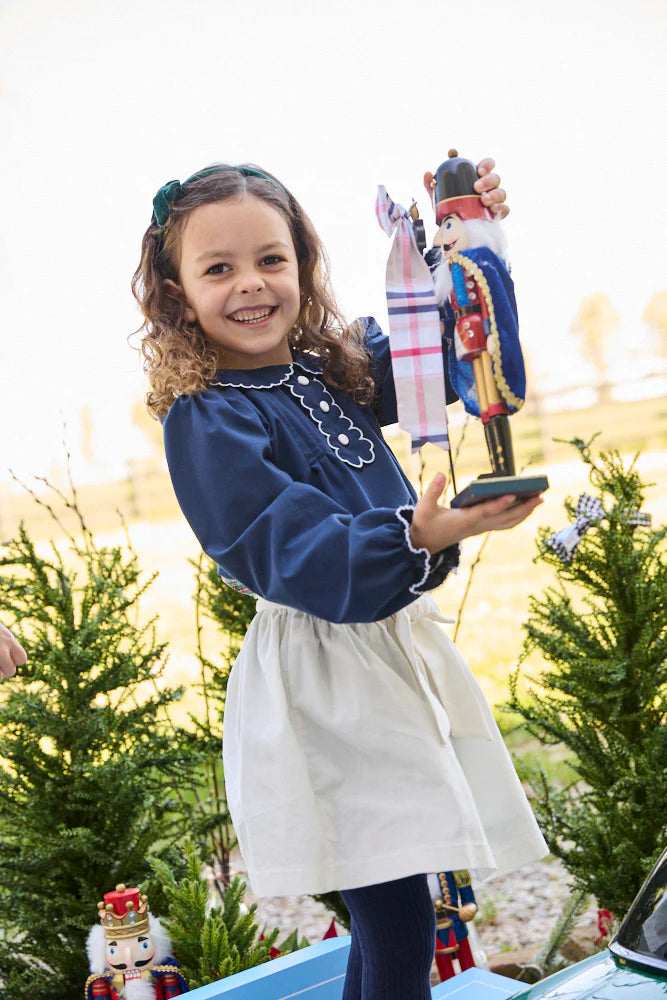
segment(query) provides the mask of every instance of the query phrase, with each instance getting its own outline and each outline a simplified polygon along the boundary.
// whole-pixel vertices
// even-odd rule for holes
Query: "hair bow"
[[[171,206],[174,202],[181,198],[185,193],[179,180],[175,179],[168,182],[161,187],[156,194],[153,200],[153,212],[157,225],[161,227],[165,224],[169,215]]]
[[[583,492],[579,497],[575,513],[576,517],[575,523],[553,534],[546,540],[546,544],[552,548],[563,562],[567,563],[571,561],[582,538],[590,526],[609,517],[600,500]],[[650,526],[651,522],[651,515],[640,511],[621,507],[620,518],[624,524]],[[616,512],[620,505],[616,505],[611,512]]]
[[[236,171],[245,176],[255,176],[269,181],[281,190],[289,198],[287,191],[273,178],[259,170],[243,165],[229,165],[222,164],[205,168],[188,177],[183,184],[178,180],[172,180],[163,185],[156,194],[153,200],[153,214],[158,227],[164,226],[168,218],[172,205],[186,194],[185,186],[191,182],[212,174],[228,171]]]

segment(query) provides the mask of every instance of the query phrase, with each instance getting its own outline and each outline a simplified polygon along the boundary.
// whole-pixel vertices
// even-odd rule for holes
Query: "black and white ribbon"
[[[575,513],[577,518],[574,523],[553,534],[547,539],[546,544],[552,548],[563,562],[570,563],[580,542],[589,527],[609,517],[600,500],[582,492],[578,500]],[[621,511],[620,519],[623,523],[635,526],[651,526],[651,515],[629,508]],[[618,510],[618,505],[612,509],[614,513]]]

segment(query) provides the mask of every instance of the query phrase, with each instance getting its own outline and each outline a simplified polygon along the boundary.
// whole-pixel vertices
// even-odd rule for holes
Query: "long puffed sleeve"
[[[427,549],[412,549],[409,537],[410,506],[374,507],[353,515],[346,509],[343,496],[335,499],[309,481],[298,481],[274,462],[274,444],[265,416],[240,392],[231,397],[211,391],[175,400],[166,418],[164,427],[167,462],[178,501],[202,547],[227,576],[234,577],[258,595],[333,622],[367,622],[387,617],[413,601],[418,594],[439,584],[451,567],[435,557],[432,563]]]
[[[371,373],[375,382],[375,393],[373,403],[373,408],[381,427],[398,421],[397,404],[389,340],[373,317],[364,317],[358,321],[364,326],[366,334],[366,343],[372,357]],[[445,360],[443,366],[446,404],[455,402],[458,398],[450,380],[447,364],[447,343],[443,339],[443,353]]]

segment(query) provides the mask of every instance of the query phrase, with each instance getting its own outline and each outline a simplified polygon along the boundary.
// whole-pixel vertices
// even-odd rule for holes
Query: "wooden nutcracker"
[[[169,1000],[188,992],[188,986],[180,971],[178,964],[170,955],[171,943],[158,919],[149,914],[147,898],[136,889],[119,884],[113,892],[105,893],[103,901],[97,904],[100,923],[92,928],[87,943],[91,974],[86,982],[84,992],[85,1000]]]
[[[456,975],[454,960],[458,962],[460,972],[472,967],[475,963],[469,941],[467,924],[472,921],[477,911],[477,907],[469,873],[465,870],[450,872],[441,872],[434,876],[429,876],[429,882],[437,883],[434,887],[434,906],[436,914],[436,939],[435,958],[441,982]]]
[[[424,182],[433,203],[438,228],[433,249],[425,255],[431,269],[448,343],[449,376],[467,412],[482,420],[492,472],[481,475],[453,499],[452,506],[464,506],[511,492],[523,500],[548,488],[546,476],[516,477],[509,417],[523,405],[526,385],[524,363],[518,335],[518,320],[512,280],[505,262],[505,244],[503,230],[474,189],[477,174],[475,166],[452,149],[435,174],[425,173]],[[413,225],[418,239],[420,221],[413,212]]]

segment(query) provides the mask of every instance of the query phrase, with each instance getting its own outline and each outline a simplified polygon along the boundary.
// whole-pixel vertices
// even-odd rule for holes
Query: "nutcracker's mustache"
[[[148,958],[150,959],[136,961],[132,967],[135,968],[140,968],[149,964],[154,958]],[[109,963],[111,969],[124,970],[128,968],[128,965],[123,963],[115,964]]]

